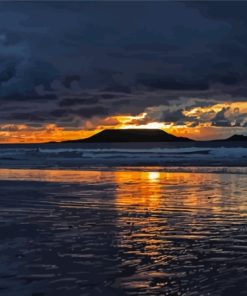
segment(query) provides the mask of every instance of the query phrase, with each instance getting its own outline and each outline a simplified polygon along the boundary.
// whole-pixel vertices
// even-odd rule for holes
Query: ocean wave
[[[174,166],[178,165],[187,166],[205,166],[209,165],[218,166],[224,165],[233,166],[237,164],[241,166],[247,166],[247,149],[243,147],[194,147],[154,148],[92,148],[72,148],[68,147],[58,148],[46,148],[41,147],[29,148],[10,148],[0,149],[0,167],[17,166],[42,167],[71,167],[95,165],[116,166],[126,165],[133,166],[137,165],[140,166],[145,165]]]

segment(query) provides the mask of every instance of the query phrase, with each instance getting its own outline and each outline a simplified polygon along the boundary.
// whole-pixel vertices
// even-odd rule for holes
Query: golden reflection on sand
[[[113,194],[116,207],[121,207],[121,210],[148,211],[168,211],[175,208],[179,211],[186,209],[192,212],[197,212],[202,210],[208,212],[220,212],[228,207],[229,211],[236,209],[242,211],[246,210],[245,203],[240,202],[244,192],[240,188],[245,182],[245,175],[225,174],[203,173],[175,172],[162,172],[155,168],[146,168],[147,171],[139,169],[137,170],[119,170],[115,171],[83,170],[67,170],[45,169],[0,169],[0,180],[36,181],[65,183],[94,184],[111,184],[115,188]],[[238,202],[236,199],[236,191],[239,197]]]
[[[73,183],[80,183],[95,182],[100,181],[103,172],[97,171],[90,171],[68,170],[42,169],[0,169],[0,180],[12,180],[29,181],[50,182]]]
[[[120,205],[124,208],[125,206],[127,210],[132,207],[138,207],[138,211],[154,210],[158,208],[162,197],[161,186],[160,180],[162,173],[158,172],[146,172],[136,171],[124,172],[118,171],[120,172],[114,172],[114,179],[117,186],[115,194],[115,201],[118,206]]]
[[[161,168],[123,168],[116,171],[105,171],[0,169],[1,207],[1,223],[3,238],[3,255],[9,260],[2,260],[7,273],[4,282],[12,284],[8,279],[13,272],[11,262],[18,261],[16,275],[22,269],[26,278],[31,281],[43,279],[56,291],[56,283],[71,290],[73,295],[87,294],[91,291],[99,292],[103,295],[180,295],[191,295],[202,286],[201,295],[212,294],[222,295],[220,286],[226,286],[234,277],[236,285],[243,280],[242,274],[246,272],[246,258],[247,178],[247,174],[219,174],[209,173],[161,172]],[[87,289],[73,292],[72,288],[77,281],[84,284]],[[54,182],[36,184],[31,181]],[[233,272],[239,269],[240,272],[233,276]],[[93,290],[99,286],[103,290]]]
[[[37,186],[37,190],[44,190],[41,200],[35,197],[34,191],[29,192],[24,181],[12,194],[22,196],[20,207],[36,204],[31,214],[36,216],[41,235],[43,235],[43,225],[48,225],[50,233],[56,238],[53,248],[57,248],[59,255],[65,247],[64,256],[70,256],[70,262],[84,264],[85,271],[92,265],[104,275],[111,286],[117,289],[125,289],[131,293],[137,291],[144,295],[162,295],[177,295],[180,286],[188,287],[194,277],[191,286],[200,284],[205,285],[208,274],[221,281],[221,275],[227,272],[226,262],[231,268],[228,276],[231,280],[233,267],[240,268],[241,273],[245,271],[244,259],[246,255],[245,240],[245,223],[247,216],[246,174],[228,174],[173,172],[162,172],[154,168],[130,170],[109,171],[47,170],[0,169],[0,180],[57,182],[51,190],[49,185]],[[15,183],[1,182],[11,193],[12,187]],[[2,201],[4,206],[8,205],[9,196],[3,196]],[[24,212],[23,217],[33,224],[33,220]],[[116,267],[109,267],[108,262],[116,262]],[[89,269],[90,277],[94,276],[95,269]],[[50,243],[47,248],[51,248],[49,237],[43,241]],[[212,266],[220,266],[220,273],[218,268],[213,271]],[[29,187],[35,188],[35,184],[31,183]],[[69,186],[62,185],[69,182]],[[7,208],[7,215],[11,213]],[[20,220],[21,210],[18,216]]]
[[[219,204],[212,204],[213,199],[214,197],[221,198],[223,189],[222,186],[217,186],[217,179],[221,178],[219,174],[211,174],[175,172],[142,172],[138,171],[124,172],[118,171],[113,174],[117,187],[115,195],[116,197],[116,204],[122,205],[122,209],[130,210],[135,206],[137,211],[144,211],[161,210],[160,205],[163,209],[176,208],[180,209],[186,207],[190,208],[191,211],[197,210],[201,208],[205,208],[213,210],[216,205],[216,210],[219,210],[218,206],[222,206]]]
[[[207,240],[210,235],[214,235],[215,231],[225,231],[229,228],[224,225],[230,221],[225,218],[226,212],[230,219],[236,219],[235,209],[241,207],[242,215],[247,216],[247,200],[242,191],[236,199],[235,194],[238,184],[238,177],[233,175],[196,173],[153,172],[115,172],[114,176],[117,187],[115,194],[115,206],[119,214],[115,221],[118,231],[116,239],[116,245],[123,253],[128,260],[122,262],[122,267],[135,265],[136,270],[133,276],[123,277],[118,280],[118,285],[123,287],[132,289],[141,284],[148,288],[150,284],[149,280],[153,277],[167,278],[169,273],[168,265],[187,256],[183,252],[189,246],[201,240]],[[197,260],[196,256],[190,254],[187,258],[188,262]],[[153,275],[154,270],[161,270],[160,274]],[[241,176],[239,179],[247,180],[245,176]],[[227,186],[231,179],[231,187]]]

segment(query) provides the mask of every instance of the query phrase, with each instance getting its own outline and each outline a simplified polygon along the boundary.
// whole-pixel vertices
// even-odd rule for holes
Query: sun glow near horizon
[[[100,118],[94,117],[90,119],[83,121],[80,127],[74,128],[73,126],[65,128],[56,123],[47,123],[38,127],[22,123],[12,123],[0,125],[0,143],[34,143],[57,142],[82,139],[87,138],[105,129],[160,129],[168,133],[181,137],[187,137],[196,140],[207,140],[227,138],[233,134],[243,134],[247,121],[247,102],[237,102],[231,103],[226,103],[216,104],[205,107],[195,107],[181,112],[185,117],[184,122],[168,122],[156,120],[148,113],[152,108],[144,112],[134,115],[128,114],[108,116],[104,118]],[[229,126],[215,125],[213,122],[216,115],[224,112],[224,120],[229,120]],[[239,122],[240,118],[243,121]]]
[[[151,122],[146,124],[140,125],[131,125],[121,126],[120,129],[162,129],[162,130],[166,129],[170,127],[170,125],[166,125],[162,123],[156,122]]]
[[[155,122],[149,122],[149,123],[137,125],[138,124],[121,124],[109,126],[101,126],[94,129],[89,130],[83,129],[82,130],[64,129],[54,124],[51,129],[44,126],[38,130],[34,130],[26,126],[26,128],[18,130],[18,127],[16,130],[2,131],[0,129],[0,143],[34,143],[57,142],[82,139],[90,137],[99,132],[105,129],[160,129],[166,132],[174,135],[180,137],[186,137],[197,140],[202,140],[213,139],[217,137],[222,138],[228,134],[224,134],[224,128],[211,127],[205,126],[191,127],[185,126],[167,125],[163,123]]]

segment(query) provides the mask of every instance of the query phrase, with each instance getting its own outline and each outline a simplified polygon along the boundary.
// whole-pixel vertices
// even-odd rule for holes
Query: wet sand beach
[[[0,250],[0,294],[5,296],[30,295],[36,296],[115,295],[246,295],[247,283],[247,174],[220,173],[166,172],[148,168],[144,170],[97,170],[93,171],[49,170],[22,170],[0,169],[0,233],[1,237]]]

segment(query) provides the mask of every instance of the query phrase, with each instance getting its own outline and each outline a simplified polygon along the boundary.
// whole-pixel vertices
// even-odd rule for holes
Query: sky
[[[87,137],[98,131],[108,128],[160,128],[175,135],[188,137],[199,140],[204,140],[229,137],[234,134],[247,134],[247,2],[242,1],[144,2],[105,2],[101,1],[95,2],[20,2],[0,2],[0,143],[57,141]]]

